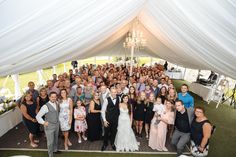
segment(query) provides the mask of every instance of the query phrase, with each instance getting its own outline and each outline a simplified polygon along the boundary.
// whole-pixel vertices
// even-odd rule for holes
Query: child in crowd
[[[165,107],[162,103],[162,99],[159,97],[157,97],[156,102],[154,105],[153,110],[155,113],[154,120],[155,118],[155,123],[153,124],[157,125],[160,121],[158,120],[158,116],[160,116],[163,112],[164,114],[164,109]]]
[[[74,127],[75,132],[77,132],[78,136],[78,143],[82,143],[81,137],[81,133],[82,133],[82,137],[86,142],[87,138],[85,135],[85,133],[87,129],[87,123],[85,117],[86,119],[86,111],[84,106],[82,106],[82,101],[79,99],[77,102],[77,106],[74,110],[74,116],[75,120]]]

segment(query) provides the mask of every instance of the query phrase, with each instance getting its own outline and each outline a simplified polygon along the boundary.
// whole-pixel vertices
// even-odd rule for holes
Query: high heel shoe
[[[34,140],[34,143],[39,143],[39,140]]]

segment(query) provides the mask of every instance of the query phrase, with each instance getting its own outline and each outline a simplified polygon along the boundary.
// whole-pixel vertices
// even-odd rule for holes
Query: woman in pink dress
[[[167,128],[167,124],[174,124],[174,114],[173,109],[174,105],[173,101],[169,100],[166,100],[165,109],[165,110],[160,116],[156,117],[155,115],[153,119],[152,119],[150,132],[149,145],[152,149],[155,149],[159,151],[168,151],[168,150],[165,146],[166,140]],[[157,123],[155,123],[157,118],[160,121],[157,125]]]

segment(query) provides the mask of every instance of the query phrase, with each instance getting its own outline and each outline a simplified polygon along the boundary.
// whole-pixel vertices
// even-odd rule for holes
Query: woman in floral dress
[[[59,106],[60,108],[59,116],[60,128],[63,133],[64,137],[64,144],[65,150],[68,150],[68,146],[70,146],[72,145],[68,137],[69,137],[69,130],[71,129],[72,117],[73,107],[73,103],[71,99],[71,98],[68,97],[68,94],[66,89],[62,89],[60,92]]]

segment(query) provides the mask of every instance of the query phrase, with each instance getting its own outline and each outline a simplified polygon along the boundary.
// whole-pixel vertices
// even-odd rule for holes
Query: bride
[[[133,151],[138,150],[138,143],[136,139],[133,131],[131,127],[132,121],[131,108],[129,104],[128,103],[128,95],[123,95],[121,99],[121,103],[119,104],[120,112],[118,123],[117,132],[115,140],[116,151]]]

